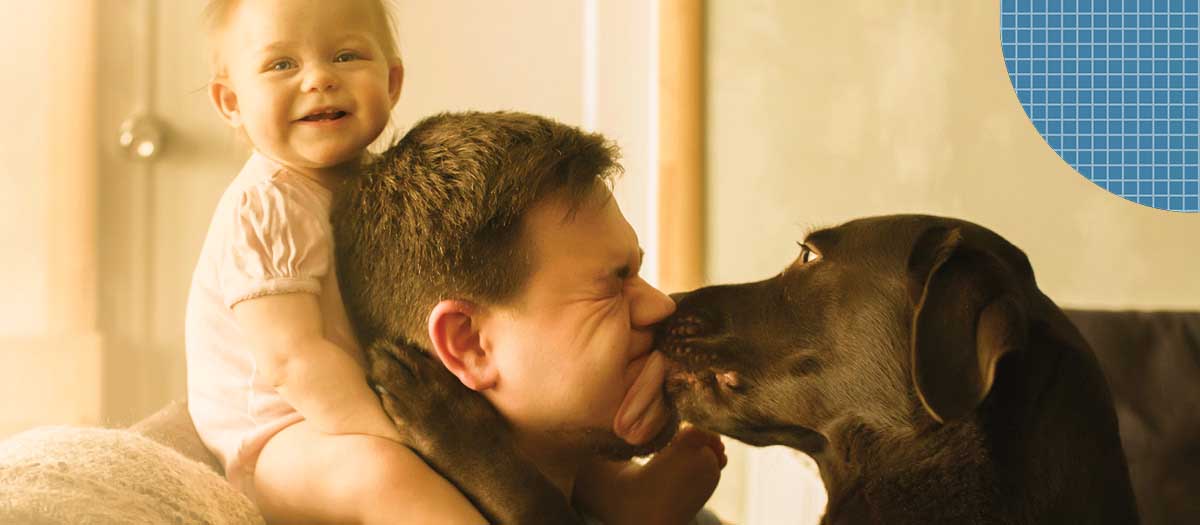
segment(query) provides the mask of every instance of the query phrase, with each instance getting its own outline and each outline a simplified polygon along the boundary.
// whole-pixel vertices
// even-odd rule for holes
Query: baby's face
[[[284,165],[305,168],[330,168],[356,159],[383,130],[399,92],[403,72],[398,63],[390,64],[379,36],[384,27],[371,3],[364,0],[244,0],[231,17],[224,35],[222,52],[228,73],[224,81],[233,99],[226,112],[232,122],[242,127],[256,148]]]

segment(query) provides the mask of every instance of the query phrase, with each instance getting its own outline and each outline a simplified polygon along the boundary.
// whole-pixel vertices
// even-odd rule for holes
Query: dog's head
[[[812,453],[822,450],[838,429],[906,428],[920,417],[933,424],[961,418],[972,412],[989,393],[998,360],[1008,352],[1023,347],[1028,331],[1027,311],[1039,295],[1028,259],[1020,250],[989,230],[965,221],[927,216],[904,215],[867,218],[811,233],[801,244],[801,255],[774,278],[748,284],[708,287],[677,296],[678,311],[661,326],[659,346],[674,364],[666,389],[686,420],[754,445],[782,444]]]

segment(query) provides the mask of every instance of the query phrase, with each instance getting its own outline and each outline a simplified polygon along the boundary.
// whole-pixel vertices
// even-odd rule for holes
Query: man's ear
[[[404,75],[404,68],[402,62],[397,62],[389,67],[388,86],[389,97],[393,106],[397,103],[402,90]]]
[[[444,366],[466,386],[472,390],[481,391],[494,387],[498,378],[498,372],[489,352],[482,346],[477,318],[479,313],[476,305],[466,301],[444,300],[435,305],[428,318],[428,333],[435,353]]]
[[[214,107],[224,120],[234,127],[240,127],[242,123],[237,95],[225,78],[215,78],[209,84],[209,92],[210,100]]]

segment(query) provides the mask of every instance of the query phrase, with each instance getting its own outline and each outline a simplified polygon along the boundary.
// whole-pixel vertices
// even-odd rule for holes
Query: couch
[[[1068,310],[1068,315],[1092,346],[1108,381],[1118,416],[1123,447],[1127,458],[1143,525],[1200,523],[1200,444],[1200,312],[1123,312]]]

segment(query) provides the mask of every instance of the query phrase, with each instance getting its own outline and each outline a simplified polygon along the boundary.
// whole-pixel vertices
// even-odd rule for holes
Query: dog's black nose
[[[725,305],[732,299],[736,301],[738,286],[709,286],[686,292],[676,293],[669,295],[677,304],[676,312],[659,324],[659,332],[663,337],[680,339],[687,338],[707,337],[722,334],[729,330],[732,320]]]

